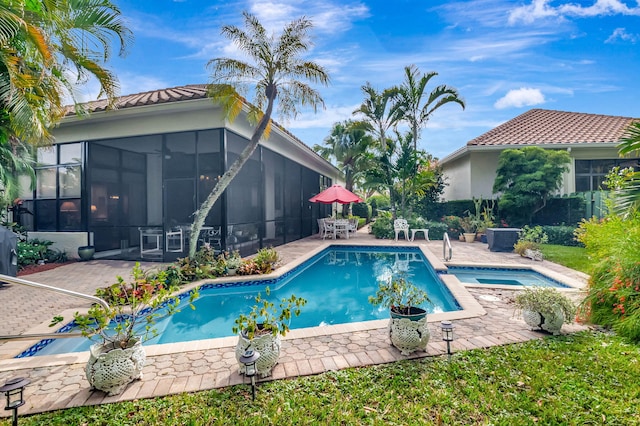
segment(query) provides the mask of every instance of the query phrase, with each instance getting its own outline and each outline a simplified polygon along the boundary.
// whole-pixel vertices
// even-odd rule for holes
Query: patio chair
[[[221,226],[216,227],[210,227],[202,231],[199,239],[203,244],[207,244],[214,248],[214,250],[221,250],[222,246],[221,230]]]
[[[334,224],[324,219],[318,219],[318,221],[322,221],[322,225],[321,232],[323,241],[328,235],[330,238],[334,238]]]
[[[394,221],[395,242],[396,241],[398,241],[398,237],[400,232],[404,233],[405,240],[409,241],[409,226],[407,220],[400,218]]]
[[[357,231],[358,223],[358,219],[349,219],[349,232],[355,234]]]
[[[169,231],[165,233],[165,246],[167,252],[184,252],[184,245],[183,228],[173,228]]]

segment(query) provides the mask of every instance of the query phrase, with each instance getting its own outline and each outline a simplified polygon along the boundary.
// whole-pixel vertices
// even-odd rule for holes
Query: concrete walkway
[[[102,392],[90,390],[84,374],[87,353],[13,359],[25,342],[9,342],[0,345],[0,385],[12,377],[27,377],[32,381],[25,391],[26,405],[19,410],[21,414],[42,412],[77,406],[98,404],[216,388],[242,383],[244,378],[238,374],[234,353],[237,337],[174,344],[158,345],[147,348],[148,357],[143,379],[132,383],[120,396],[108,397]],[[403,359],[440,355],[447,351],[438,325],[444,314],[429,315],[431,339],[426,352],[417,352],[407,358],[389,344],[387,319],[362,323],[294,330],[283,339],[281,359],[268,380],[316,374],[327,371],[359,366],[387,363]],[[454,351],[488,347],[540,338],[547,334],[529,330],[522,320],[514,317],[513,290],[473,287],[466,290],[481,308],[473,318],[455,319],[455,339],[452,345]],[[15,285],[0,286],[0,334],[24,333],[31,325],[46,322],[65,309],[76,309],[88,305],[80,300]],[[115,282],[116,274],[127,278],[134,262],[96,261],[73,264],[25,277],[30,280],[92,294],[98,288]],[[535,264],[511,253],[490,253],[485,244],[477,243],[468,244],[454,241],[452,262],[470,264]],[[287,265],[318,248],[323,242],[314,236],[276,248]],[[357,237],[339,243],[354,244],[419,245],[436,257],[442,257],[442,241],[412,243],[375,240],[365,233],[359,232]],[[562,266],[545,261],[536,263],[570,280],[585,284],[587,276]],[[563,327],[563,332],[570,333],[585,328],[577,324]],[[10,411],[0,411],[0,416],[8,416]],[[157,267],[159,264],[144,264],[143,267]]]

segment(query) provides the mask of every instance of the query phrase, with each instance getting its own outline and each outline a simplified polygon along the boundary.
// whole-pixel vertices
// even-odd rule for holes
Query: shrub
[[[55,251],[48,247],[54,243],[51,241],[34,239],[23,241],[18,241],[17,245],[18,265],[20,269],[26,266],[36,264],[40,261],[47,261],[51,259],[56,259],[58,256]]]
[[[441,218],[442,223],[446,226],[446,232],[448,232],[450,237],[456,237],[463,232],[461,221],[461,219],[459,216],[449,215],[450,216],[445,216]]]
[[[379,239],[390,239],[394,238],[395,234],[393,229],[393,225],[390,213],[379,212],[379,216],[375,222],[371,226],[371,230],[374,236]]]
[[[267,247],[259,250],[256,255],[253,259],[256,264],[262,273],[268,273],[272,272],[276,265],[281,260],[276,250],[272,247]]]
[[[578,239],[585,244],[588,256],[594,263],[588,286],[587,295],[579,312],[583,318],[597,324],[612,328],[620,335],[635,341],[640,341],[640,217],[636,216],[626,220],[613,215],[602,221],[594,219],[582,222],[577,232]]]
[[[424,227],[429,229],[429,238],[432,240],[443,240],[443,234],[448,231],[448,227],[445,223],[441,222],[428,221]],[[457,239],[459,234],[460,233],[449,234],[449,237]]]
[[[548,237],[547,244],[553,244],[565,246],[582,246],[582,244],[576,239],[575,234],[576,228],[572,226],[542,226],[542,230]]]
[[[366,223],[370,220],[371,216],[371,206],[364,202],[362,203],[354,203],[352,206],[352,214],[361,218],[364,218],[365,223]]]
[[[375,207],[378,211],[382,210],[386,210],[390,209],[390,200],[388,196],[382,195],[374,195],[370,197],[369,197],[367,201],[372,207],[373,209],[375,202]]]

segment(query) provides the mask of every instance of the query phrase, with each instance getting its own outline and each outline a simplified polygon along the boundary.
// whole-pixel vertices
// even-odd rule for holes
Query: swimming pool
[[[528,269],[516,268],[475,267],[467,266],[448,266],[448,273],[456,276],[463,284],[501,286],[529,286],[544,287],[567,288],[572,288],[572,287],[540,273],[536,271]]]
[[[200,288],[200,297],[194,301],[195,311],[186,307],[188,293],[182,294],[183,306],[180,312],[157,323],[160,335],[148,341],[148,344],[172,343],[231,336],[235,318],[242,312],[247,312],[254,303],[254,296],[268,286],[272,292],[268,299],[277,300],[294,294],[308,300],[299,317],[293,317],[291,324],[291,329],[357,322],[388,318],[388,308],[370,305],[367,298],[375,293],[379,280],[385,279],[393,274],[403,274],[415,284],[427,291],[432,303],[422,306],[430,313],[455,311],[462,309],[417,247],[387,247],[331,246],[280,277],[275,279],[203,284]],[[18,358],[25,357],[84,351],[88,350],[91,342],[83,338],[71,339],[48,339],[40,342],[20,354]],[[64,332],[73,329],[73,324],[67,324],[60,330]]]

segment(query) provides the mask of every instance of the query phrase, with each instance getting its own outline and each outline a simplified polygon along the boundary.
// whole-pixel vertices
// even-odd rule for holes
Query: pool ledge
[[[428,322],[433,323],[445,320],[454,320],[470,318],[486,315],[486,311],[455,276],[443,274],[441,278],[460,306],[461,310],[448,312],[429,314]],[[226,277],[198,281],[181,287],[179,293],[185,293],[204,284],[224,282],[228,283],[260,280],[277,279],[329,247],[342,245],[359,246],[372,246],[379,245],[389,247],[389,242],[384,244],[358,243],[346,240],[345,244],[325,243],[281,267],[269,274],[261,275]],[[89,351],[74,353],[37,356],[22,358],[8,358],[0,360],[0,372],[24,368],[33,368],[47,366],[56,366],[87,362],[89,355]],[[235,347],[237,340],[237,335],[219,338],[144,346],[148,357],[180,353],[191,351]],[[335,325],[303,328],[291,330],[282,340],[289,340],[386,328],[389,324],[387,319]],[[391,247],[417,247],[437,271],[446,270],[446,265],[441,261],[423,244],[396,244]],[[7,342],[2,348],[3,353],[10,353],[14,356],[24,351],[40,340]],[[49,327],[49,323],[44,323],[28,331],[32,333],[52,332],[57,329]],[[89,308],[66,310],[59,315],[65,318],[72,318],[75,312],[84,312]],[[64,325],[59,323],[58,328]]]

